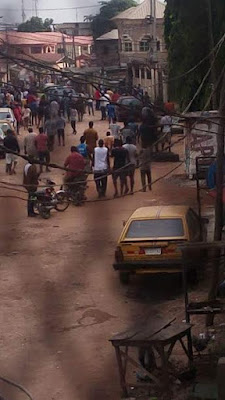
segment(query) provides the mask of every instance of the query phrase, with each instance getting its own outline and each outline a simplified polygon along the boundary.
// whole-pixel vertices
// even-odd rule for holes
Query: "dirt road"
[[[1,218],[0,233],[1,268],[0,293],[1,293],[0,374],[19,382],[31,392],[35,400],[51,399],[58,400],[120,400],[120,391],[114,352],[108,340],[115,333],[126,328],[127,324],[142,315],[150,314],[155,315],[163,311],[173,316],[177,305],[174,289],[170,289],[168,282],[140,278],[133,281],[128,288],[121,287],[117,275],[112,268],[113,256],[117,239],[122,227],[122,221],[126,219],[134,209],[140,206],[159,204],[195,204],[195,190],[191,188],[179,188],[168,181],[162,180],[154,186],[152,192],[140,193],[120,199],[89,203],[80,208],[70,207],[64,214],[54,212],[49,220],[26,218],[26,203],[20,200],[0,198],[0,214]],[[88,121],[86,116],[86,120],[78,125],[78,134],[75,138],[71,133],[71,129],[67,126],[66,147],[56,148],[52,156],[53,161],[62,164],[69,151],[71,144],[76,144]],[[0,163],[0,180],[21,183],[23,162],[19,162],[17,175],[8,177],[4,171],[4,159]],[[23,399],[16,390],[7,387],[0,383],[0,393],[7,399]],[[174,167],[174,164],[153,164],[153,178],[161,176]],[[96,115],[96,127],[102,137],[107,130],[107,123],[98,121],[100,115]],[[91,181],[87,193],[88,199],[97,200],[95,185]],[[49,174],[59,185],[62,180],[62,172],[53,171]],[[107,197],[114,194],[110,177]],[[136,189],[140,188],[139,172],[136,171]],[[19,194],[1,188],[1,194]],[[183,320],[183,310],[176,316]],[[176,173],[184,172],[182,166]]]

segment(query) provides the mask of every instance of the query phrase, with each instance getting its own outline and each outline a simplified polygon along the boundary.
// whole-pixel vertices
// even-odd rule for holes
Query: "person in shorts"
[[[127,167],[127,174],[130,180],[130,194],[133,194],[134,184],[134,179],[135,171],[137,163],[137,147],[132,142],[132,138],[128,136],[126,139],[126,144],[123,145],[123,149],[124,147],[127,151],[129,155],[129,164]]]
[[[63,146],[65,146],[65,129],[66,123],[65,119],[62,114],[58,117],[56,124],[57,130],[58,141],[58,145],[61,146],[61,139],[62,141]]]
[[[50,172],[50,168],[49,170],[48,165],[50,162],[50,154],[48,146],[48,138],[47,134],[44,133],[43,127],[40,127],[39,130],[39,134],[37,135],[35,139],[35,143],[40,163],[46,163],[46,172]],[[43,166],[44,165],[40,164],[40,173],[44,172],[43,171]]]
[[[20,149],[17,138],[16,137],[11,129],[8,129],[6,135],[4,139],[3,144],[6,149],[6,159],[5,157],[6,163],[6,173],[8,173],[11,175],[16,173],[15,169],[17,164],[17,155],[13,153],[20,153]]]
[[[114,147],[111,153],[111,155],[114,159],[113,173],[112,174],[113,183],[115,190],[114,197],[118,197],[118,188],[117,181],[119,177],[120,183],[120,192],[121,196],[128,193],[129,189],[127,183],[127,173],[126,169],[127,161],[129,164],[129,154],[126,149],[122,147],[122,141],[119,139],[115,139],[114,143]]]

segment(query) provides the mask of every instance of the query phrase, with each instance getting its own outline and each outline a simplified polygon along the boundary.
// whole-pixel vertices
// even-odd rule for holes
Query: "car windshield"
[[[126,105],[127,106],[131,105],[140,106],[140,104],[141,104],[139,100],[134,98],[135,99],[129,98],[127,99],[122,99],[121,102],[122,105]]]
[[[129,226],[125,238],[128,239],[136,239],[147,238],[151,239],[160,238],[178,238],[184,236],[184,230],[183,223],[182,219],[178,218],[168,218],[166,219],[156,219],[136,220],[132,221]]]
[[[11,114],[10,116],[9,112],[5,111],[7,112],[1,111],[0,112],[0,119],[5,120],[3,119],[11,118]]]

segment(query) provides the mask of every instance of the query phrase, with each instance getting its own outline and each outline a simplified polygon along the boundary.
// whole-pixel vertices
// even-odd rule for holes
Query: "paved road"
[[[153,192],[140,193],[120,199],[86,204],[82,208],[71,207],[63,214],[53,212],[50,220],[30,219],[26,218],[26,203],[16,199],[0,199],[0,214],[1,220],[0,233],[1,269],[0,291],[1,295],[1,320],[0,349],[1,359],[0,374],[12,378],[27,387],[33,395],[35,400],[51,399],[58,400],[116,400],[120,398],[120,389],[113,350],[108,340],[112,335],[125,328],[129,322],[147,313],[153,315],[165,313],[173,317],[175,310],[178,318],[183,319],[183,308],[178,309],[180,295],[179,288],[165,280],[140,278],[134,280],[128,288],[121,287],[117,275],[112,268],[114,249],[124,220],[139,206],[157,204],[195,204],[195,188],[180,188],[167,181],[161,181],[154,186]],[[78,143],[78,138],[86,126],[88,117],[85,122],[79,124],[77,138],[71,134],[71,129],[67,126],[66,147],[56,148],[51,160],[62,164],[69,151],[71,144]],[[6,177],[4,170],[4,161],[0,161],[0,180],[21,183],[23,160],[19,163],[17,176]],[[175,166],[167,162],[166,164],[153,164],[153,178],[160,177]],[[102,137],[108,129],[107,122],[98,121],[96,116],[96,127]],[[1,384],[0,391],[8,398],[17,398],[14,391]],[[93,200],[97,198],[94,183],[90,182],[87,197]],[[62,180],[62,173],[54,170],[50,175],[59,184]],[[111,178],[109,178],[108,198],[113,196]],[[139,172],[137,172],[136,189],[140,188]],[[1,194],[10,193],[2,188]],[[184,172],[181,168],[177,173]]]

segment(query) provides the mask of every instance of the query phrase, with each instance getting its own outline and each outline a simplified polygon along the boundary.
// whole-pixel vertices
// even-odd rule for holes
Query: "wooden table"
[[[124,397],[128,397],[128,387],[151,387],[152,385],[156,385],[164,391],[168,390],[169,384],[169,377],[168,362],[174,347],[177,342],[180,342],[185,354],[187,355],[190,368],[192,365],[193,357],[191,335],[191,324],[181,323],[175,323],[174,321],[162,322],[162,320],[150,318],[138,323],[130,329],[116,335],[110,339],[111,342],[114,347],[119,370],[120,382]],[[153,354],[158,353],[160,360],[160,368],[163,379],[159,379],[154,374],[154,370],[150,372],[146,370],[140,362],[133,359],[129,354],[129,348],[134,347],[139,351],[144,349],[151,352]],[[140,370],[147,376],[150,378],[151,382],[136,383],[128,383],[126,379],[127,367],[128,363]],[[183,340],[186,337],[187,339],[187,347]]]

